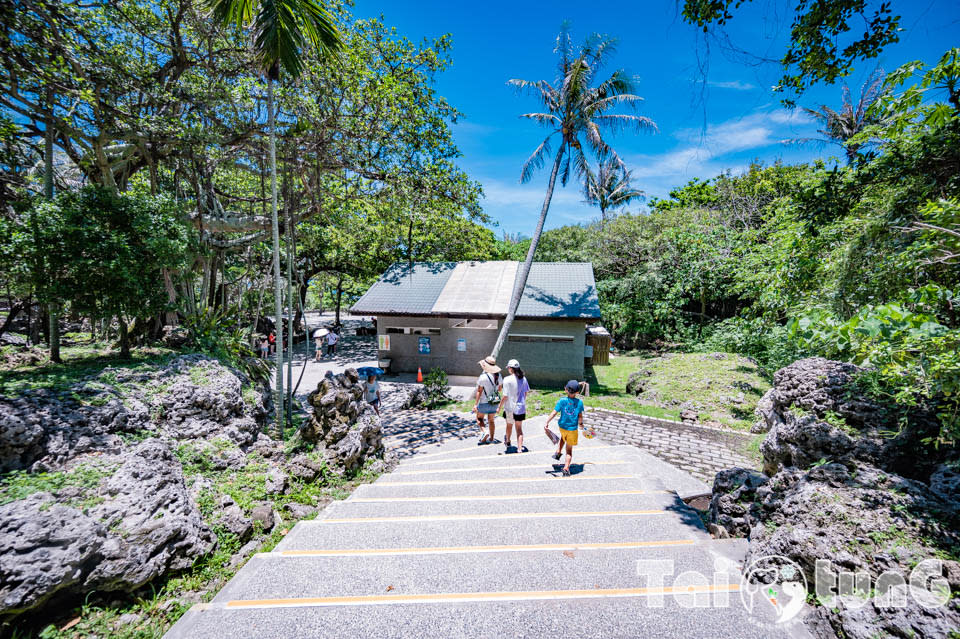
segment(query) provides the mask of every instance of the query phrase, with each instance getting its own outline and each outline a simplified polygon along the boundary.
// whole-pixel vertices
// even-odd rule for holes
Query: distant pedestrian
[[[328,333],[326,337],[327,345],[327,349],[326,353],[328,356],[335,355],[338,341],[339,337],[338,333],[334,329]]]
[[[380,389],[377,379],[377,375],[373,374],[367,377],[367,381],[363,383],[364,398],[366,402],[372,405],[378,416],[380,415],[379,409],[381,404]]]
[[[503,395],[498,412],[503,409],[503,415],[506,420],[506,433],[505,442],[506,452],[530,452],[523,444],[522,424],[526,417],[526,396],[530,389],[528,381],[525,377],[524,373],[516,359],[511,359],[507,365],[507,370],[510,374],[503,379],[502,386]],[[514,427],[517,435],[517,449],[511,449],[511,438]]]
[[[584,402],[577,397],[581,386],[577,380],[569,380],[565,386],[567,397],[558,400],[553,411],[546,421],[545,430],[549,430],[549,426],[554,417],[560,415],[558,423],[560,431],[560,441],[554,459],[559,460],[565,446],[566,457],[562,472],[564,476],[569,476],[573,448],[578,442],[578,428],[583,426]]]
[[[319,362],[323,359],[323,355],[324,329],[319,329],[314,333],[315,349],[315,361]]]
[[[480,445],[496,443],[495,436],[495,419],[501,399],[499,390],[501,368],[496,365],[495,357],[489,356],[478,362],[483,371],[477,381],[474,411],[477,417],[479,428],[483,431],[485,418],[490,432],[484,435],[478,443]]]
[[[271,355],[276,353],[276,335],[272,330],[268,335],[268,341]]]
[[[259,342],[259,348],[261,357],[265,359],[269,358],[270,346],[269,339],[265,336],[261,336]]]

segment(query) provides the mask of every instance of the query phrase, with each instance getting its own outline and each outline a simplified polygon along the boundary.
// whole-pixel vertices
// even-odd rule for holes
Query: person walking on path
[[[550,422],[559,414],[558,424],[560,431],[560,441],[554,459],[559,460],[565,446],[566,457],[562,472],[563,476],[569,476],[573,448],[578,442],[578,428],[583,426],[584,402],[577,397],[581,386],[577,380],[569,380],[565,386],[567,397],[559,399],[544,426],[545,430],[549,430]]]
[[[265,359],[269,358],[270,346],[269,339],[265,336],[261,336],[259,343],[259,348],[261,357]]]
[[[320,362],[323,357],[323,351],[324,333],[325,329],[319,329],[314,333],[315,349],[315,361]]]
[[[510,374],[503,379],[502,385],[503,397],[497,412],[502,410],[506,423],[505,452],[530,452],[523,444],[522,424],[526,416],[526,409],[525,398],[530,389],[529,384],[517,360],[512,358],[507,365],[507,369]],[[515,427],[517,438],[517,448],[511,449],[511,436]]]
[[[372,406],[376,412],[379,417],[380,413],[379,409],[381,404],[380,389],[377,379],[377,375],[371,375],[367,376],[367,380],[363,384],[364,400]]]
[[[275,354],[276,350],[276,337],[275,332],[271,331],[268,336],[268,341],[271,355]]]
[[[485,417],[488,423],[489,433],[484,435],[478,443],[480,445],[496,443],[495,436],[495,419],[501,400],[499,389],[501,368],[496,365],[495,357],[489,356],[478,362],[483,371],[477,381],[474,411],[477,417],[479,428],[483,431]]]
[[[327,349],[326,354],[329,356],[336,355],[336,350],[339,336],[336,330],[332,330],[326,335],[327,345]]]

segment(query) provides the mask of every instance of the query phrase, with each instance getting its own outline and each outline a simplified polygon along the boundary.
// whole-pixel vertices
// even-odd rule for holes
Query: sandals
[[[524,453],[528,453],[529,451],[529,449],[525,446],[523,446],[520,450],[519,452]]]
[[[562,471],[562,475],[566,477],[569,477],[571,474],[569,469],[567,468],[563,468]]]
[[[491,439],[489,435],[485,435],[478,441],[477,445],[480,446],[489,444],[493,443],[492,437]]]
[[[561,452],[557,452],[553,454],[552,457],[555,460],[559,460],[561,456]]]

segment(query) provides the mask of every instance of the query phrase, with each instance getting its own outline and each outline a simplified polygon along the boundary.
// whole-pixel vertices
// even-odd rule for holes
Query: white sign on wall
[[[464,338],[458,338],[457,343],[457,350],[460,352],[465,352],[466,350],[466,339]]]

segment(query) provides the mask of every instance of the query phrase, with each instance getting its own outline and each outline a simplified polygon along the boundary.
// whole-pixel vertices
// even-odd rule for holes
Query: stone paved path
[[[672,464],[711,485],[715,474],[721,470],[734,467],[757,468],[757,463],[746,458],[740,451],[752,440],[752,436],[718,431],[713,429],[604,410],[589,410],[585,418],[586,423],[596,430],[598,437],[606,441],[636,446]]]
[[[332,637],[615,637],[771,639],[806,636],[800,625],[773,625],[773,608],[765,597],[741,586],[742,542],[710,539],[696,514],[680,500],[673,487],[683,480],[682,472],[634,447],[586,440],[576,449],[572,477],[561,477],[540,424],[534,419],[528,434],[530,453],[505,455],[500,446],[482,446],[456,438],[422,448],[372,484],[360,486],[348,499],[329,505],[316,520],[299,522],[272,552],[255,555],[210,603],[195,605],[167,634],[168,639],[254,639]],[[742,598],[755,603],[748,611]]]

